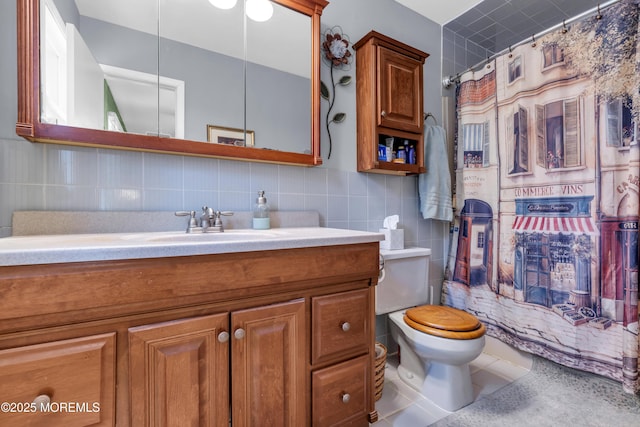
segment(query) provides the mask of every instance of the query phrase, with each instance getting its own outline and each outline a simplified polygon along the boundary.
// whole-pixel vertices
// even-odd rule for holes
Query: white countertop
[[[130,233],[77,234],[57,235],[22,236],[0,238],[0,266],[49,264],[56,263],[153,258],[273,250],[376,242],[384,239],[384,234],[351,230],[317,227],[302,227],[298,228],[276,228],[267,230],[235,229],[226,230],[222,233],[199,233],[188,234],[183,231]]]

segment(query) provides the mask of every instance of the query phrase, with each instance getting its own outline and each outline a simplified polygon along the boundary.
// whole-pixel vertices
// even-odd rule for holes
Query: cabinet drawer
[[[9,411],[0,410],[0,426],[62,426],[66,427],[87,426],[114,426],[115,362],[115,333],[105,334],[4,350],[0,351],[0,397],[2,402],[10,402]],[[40,412],[34,413],[36,396],[41,403],[49,399],[49,412]]]
[[[368,351],[371,324],[368,319],[370,310],[370,299],[369,288],[312,298],[312,363],[322,362],[337,357],[352,355]]]
[[[361,356],[354,359],[313,372],[312,377],[312,425],[316,427],[329,426],[362,425],[368,425],[367,416],[367,404],[371,389],[369,356]]]

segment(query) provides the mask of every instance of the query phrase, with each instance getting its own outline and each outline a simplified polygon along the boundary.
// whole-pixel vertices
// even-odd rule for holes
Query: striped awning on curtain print
[[[515,221],[512,229],[517,232],[533,232],[555,234],[563,233],[566,234],[576,234],[599,235],[598,228],[591,217],[551,217],[529,216],[518,216]]]

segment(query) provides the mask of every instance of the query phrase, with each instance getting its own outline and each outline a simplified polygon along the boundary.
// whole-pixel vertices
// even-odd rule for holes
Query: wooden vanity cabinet
[[[378,272],[378,242],[333,246],[168,258],[0,267],[0,292],[3,296],[3,308],[0,312],[0,394],[4,399],[32,403],[37,396],[47,395],[51,401],[99,402],[99,412],[18,414],[0,413],[0,425],[98,426],[309,426],[342,425],[365,426],[377,420],[373,387],[374,343],[374,287]]]
[[[428,54],[377,32],[372,31],[354,45],[356,53],[357,135],[357,171],[402,175],[425,173],[423,131],[424,127],[423,90],[423,66]],[[404,145],[405,140],[415,147],[416,164],[397,163],[379,157],[379,144],[386,145],[388,138],[394,138],[393,149],[397,152],[399,147]]]

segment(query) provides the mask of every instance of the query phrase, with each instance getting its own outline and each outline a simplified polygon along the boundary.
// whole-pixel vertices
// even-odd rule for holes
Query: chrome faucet
[[[223,232],[224,229],[221,216],[230,216],[234,213],[230,211],[216,211],[206,206],[202,206],[202,213],[198,222],[195,211],[179,211],[175,212],[175,216],[190,216],[186,233],[203,232],[203,233],[212,232]]]

